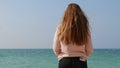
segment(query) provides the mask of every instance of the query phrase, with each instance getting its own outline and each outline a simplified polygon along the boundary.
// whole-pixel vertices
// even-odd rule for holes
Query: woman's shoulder
[[[60,30],[60,25],[59,23],[56,27],[56,33],[59,34]]]
[[[56,27],[57,32],[60,28],[61,24],[58,24]]]
[[[58,23],[57,28],[60,28],[61,24],[59,24]]]

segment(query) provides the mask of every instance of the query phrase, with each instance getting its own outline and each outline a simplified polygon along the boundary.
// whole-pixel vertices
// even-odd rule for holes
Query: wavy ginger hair
[[[87,19],[87,18],[84,13],[79,6],[80,5],[74,4],[76,3],[73,3],[69,4],[65,12],[61,23],[58,29],[59,29],[59,35],[58,33],[59,40],[63,42],[65,44],[70,44],[83,45],[87,43],[88,42],[89,32],[89,23]]]

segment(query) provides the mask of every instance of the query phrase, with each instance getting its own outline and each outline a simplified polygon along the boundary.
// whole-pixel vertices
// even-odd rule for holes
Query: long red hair
[[[83,45],[87,43],[88,42],[89,32],[90,32],[89,29],[89,23],[87,18],[82,10],[79,6],[80,5],[74,4],[76,3],[72,3],[70,4],[69,4],[65,12],[61,23],[59,29],[58,27],[59,31],[59,35],[58,33],[59,40],[65,44],[70,44]]]

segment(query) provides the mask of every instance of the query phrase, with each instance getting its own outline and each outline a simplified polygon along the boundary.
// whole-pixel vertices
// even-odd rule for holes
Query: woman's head
[[[61,41],[66,44],[71,44],[72,43],[73,44],[82,45],[86,43],[87,41],[87,39],[89,35],[89,23],[84,13],[80,7],[80,6],[74,3],[70,3],[72,4],[69,4],[65,12],[60,26],[59,29],[60,32],[58,36],[59,36],[60,41]]]

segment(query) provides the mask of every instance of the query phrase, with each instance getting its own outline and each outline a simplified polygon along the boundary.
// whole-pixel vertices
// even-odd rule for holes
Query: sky
[[[120,48],[120,12],[119,14],[120,10],[120,0],[53,0],[55,1],[47,0],[0,0],[0,49],[13,49],[30,48],[34,49],[48,48],[52,48],[54,33],[56,29],[56,26],[60,23],[65,10],[67,7],[69,3],[76,3],[80,6],[87,16],[90,23],[91,34],[92,38],[93,47],[97,49],[106,48]]]

